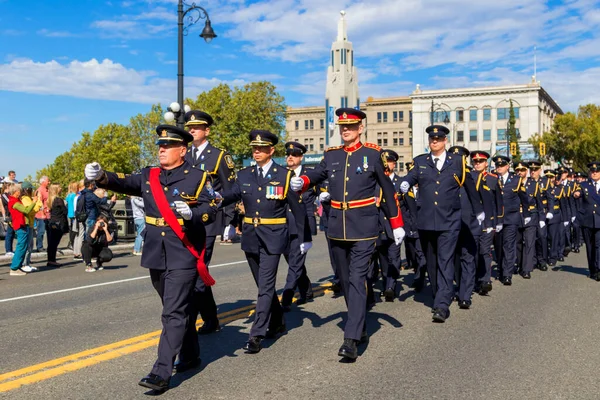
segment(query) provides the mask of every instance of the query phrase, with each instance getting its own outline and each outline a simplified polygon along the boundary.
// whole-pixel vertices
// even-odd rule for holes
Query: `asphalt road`
[[[360,346],[360,358],[353,364],[340,363],[337,351],[343,339],[341,325],[345,309],[344,299],[318,289],[315,300],[286,313],[288,332],[277,340],[267,340],[261,353],[249,356],[242,351],[252,319],[249,315],[257,291],[238,243],[231,246],[217,246],[211,272],[218,282],[214,290],[224,328],[220,333],[200,338],[203,368],[172,377],[172,389],[161,398],[267,399],[308,398],[342,399],[355,398],[404,399],[597,399],[597,367],[600,363],[599,283],[587,278],[584,253],[574,254],[553,271],[535,272],[530,282],[515,276],[513,286],[507,288],[495,282],[490,297],[475,296],[472,310],[460,310],[453,304],[450,319],[444,324],[431,323],[429,290],[415,296],[407,285],[413,278],[405,271],[400,299],[392,303],[379,302],[368,315],[369,343]],[[151,393],[136,384],[149,371],[155,359],[160,320],[160,302],[137,258],[121,253],[102,272],[85,273],[82,263],[71,263],[59,269],[45,270],[20,278],[8,276],[8,266],[0,265],[0,398],[23,399],[123,399],[144,398]],[[324,237],[320,234],[308,255],[309,274],[315,286],[326,284],[331,272]],[[277,287],[283,287],[287,265],[281,261]]]

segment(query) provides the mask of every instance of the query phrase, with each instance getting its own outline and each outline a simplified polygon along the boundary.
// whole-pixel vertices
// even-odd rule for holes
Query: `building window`
[[[483,140],[486,141],[491,141],[491,129],[484,129],[483,132]]]
[[[303,121],[305,122],[305,130],[308,130],[309,128],[309,124],[308,120]]]
[[[314,151],[314,144],[310,144],[309,146],[309,150],[312,151]]]
[[[483,111],[483,120],[486,121],[490,121],[491,119],[491,109],[489,108],[484,108]]]
[[[399,111],[399,121],[404,121],[404,111]]]
[[[497,132],[497,139],[498,141],[502,141],[506,140],[506,129],[498,129]]]
[[[388,113],[387,112],[383,112],[383,122],[386,123],[388,119],[388,115],[387,115]]]
[[[433,122],[436,123],[448,123],[449,121],[449,116],[447,111],[435,111],[433,114]]]
[[[320,129],[324,129],[324,119],[320,119]]]
[[[382,122],[382,114],[381,112],[377,112],[377,122],[380,123]]]
[[[469,112],[470,117],[469,118],[470,121],[477,121],[477,109],[470,109]]]
[[[510,115],[510,108],[498,108],[497,111],[497,119],[500,120],[504,120],[509,119]],[[519,119],[519,107],[513,107],[515,118],[515,119]]]
[[[393,140],[393,146],[398,146],[398,138],[394,137]]]
[[[377,145],[381,147],[382,145],[382,140],[383,139],[379,138],[377,140]]]
[[[388,140],[389,139],[385,138],[383,140],[383,145],[384,147],[388,146]]]
[[[456,121],[459,122],[463,122],[464,120],[464,110],[457,110],[456,113]]]
[[[413,144],[413,139],[411,136],[409,139],[409,145],[412,146]]]
[[[394,111],[393,114],[393,122],[397,122],[398,120],[398,115],[397,111]]]
[[[470,141],[476,142],[478,139],[477,134],[477,130],[471,130],[469,131]]]
[[[413,120],[413,116],[412,111],[409,111],[409,120],[412,121]]]
[[[334,52],[332,49],[331,54],[331,65],[333,69],[334,66]]]
[[[464,131],[460,130],[458,131],[457,132],[457,141],[460,142],[464,142]]]
[[[295,130],[299,130],[299,122],[297,119],[295,122],[294,120]]]
[[[314,128],[314,120],[310,120],[309,123],[310,129],[313,130]]]
[[[399,140],[399,144],[400,146],[404,146],[404,138],[400,138]]]
[[[323,151],[324,149],[324,144],[321,143],[319,146],[320,147],[320,151]]]

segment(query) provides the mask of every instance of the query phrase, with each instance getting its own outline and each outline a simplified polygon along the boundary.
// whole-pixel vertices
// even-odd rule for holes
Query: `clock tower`
[[[330,59],[330,64],[327,71],[327,80],[325,106],[326,121],[325,130],[325,139],[326,147],[337,146],[342,144],[341,138],[335,123],[335,109],[342,107],[360,108],[360,102],[358,90],[357,75],[356,69],[354,65],[354,56],[352,44],[347,38],[345,14],[345,11],[340,11],[341,17],[338,23],[337,39],[332,43]]]

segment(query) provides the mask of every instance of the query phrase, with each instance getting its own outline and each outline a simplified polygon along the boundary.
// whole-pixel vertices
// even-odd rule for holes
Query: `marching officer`
[[[480,295],[487,295],[492,289],[492,284],[491,280],[492,272],[492,245],[495,233],[499,236],[502,228],[504,208],[501,188],[498,183],[498,179],[497,175],[487,172],[489,164],[490,154],[484,151],[478,150],[471,153],[472,164],[474,169],[471,173],[476,184],[476,187],[482,197],[486,218],[482,225],[482,231],[479,241],[479,253],[477,262],[476,285],[476,289]]]
[[[525,217],[523,217],[523,221],[517,232],[517,255],[518,260],[517,264],[520,268],[519,274],[525,279],[530,279],[535,265],[535,244],[537,228],[544,228],[546,224],[545,219],[545,214],[541,213],[543,206],[538,182],[528,176],[529,163],[523,162],[515,163],[514,169],[522,180],[521,191],[525,192],[527,200],[527,208],[530,218],[528,223],[525,222]]]
[[[564,188],[557,179],[557,173],[553,170],[546,170],[545,175],[550,179],[550,185],[547,191],[548,203],[553,203],[552,207],[548,207],[547,217],[548,225],[548,239],[549,243],[548,254],[548,266],[553,267],[555,266],[559,258],[562,257],[562,249],[560,248],[562,235],[563,219],[561,207],[561,200],[564,193]],[[553,217],[549,217],[551,213]]]
[[[366,318],[367,296],[366,284],[372,255],[375,248],[375,242],[379,234],[379,218],[374,194],[377,183],[382,189],[382,198],[380,204],[392,228],[395,243],[399,245],[404,237],[403,224],[394,187],[384,170],[384,157],[380,147],[369,143],[364,144],[359,140],[364,128],[362,121],[366,116],[364,112],[350,108],[341,108],[336,111],[341,136],[344,145],[327,149],[320,164],[300,177],[293,177],[291,185],[292,190],[305,190],[328,179],[331,204],[331,212],[328,222],[328,236],[330,240],[331,250],[348,309],[348,316],[344,331],[344,341],[338,352],[338,356],[352,360],[358,357],[357,343],[362,340],[366,340]]]
[[[541,161],[534,160],[529,163],[530,177],[538,183],[542,205],[540,210],[538,210],[540,216],[545,216],[545,224],[539,224],[536,230],[536,239],[535,266],[542,271],[546,271],[548,262],[548,234],[549,224],[554,216],[549,210],[553,209],[554,203],[548,192],[551,188],[551,179],[546,176],[541,176]]]
[[[310,230],[306,221],[306,210],[297,193],[289,189],[293,172],[275,163],[272,159],[278,139],[276,135],[268,131],[260,130],[252,130],[249,135],[256,166],[248,167],[240,170],[231,189],[220,194],[223,207],[242,200],[245,210],[241,247],[245,254],[258,289],[255,317],[248,340],[243,348],[249,353],[258,353],[262,347],[263,338],[273,338],[286,330],[282,307],[276,294],[276,276],[280,258],[288,246],[290,236],[287,218],[289,208],[294,215],[296,231],[301,238],[300,253],[304,254],[312,247]]]
[[[293,297],[296,289],[298,289],[300,296],[296,304],[303,304],[313,298],[312,285],[310,280],[307,274],[307,270],[305,265],[306,253],[301,254],[300,249],[301,240],[303,239],[303,234],[299,235],[295,228],[294,215],[290,212],[288,215],[288,222],[290,234],[290,244],[288,250],[283,254],[289,266],[286,282],[282,296],[281,304],[285,312],[289,311],[291,307]],[[288,142],[285,144],[287,168],[293,171],[296,177],[302,175],[306,169],[301,163],[304,155],[308,149],[305,146],[297,142]],[[301,195],[300,201],[304,204],[311,233],[314,237],[317,233],[315,211],[315,202],[317,195],[316,187],[314,186]]]
[[[563,189],[561,198],[560,198],[562,218],[563,223],[561,229],[561,237],[558,261],[564,261],[564,258],[569,255],[571,248],[571,241],[570,226],[574,218],[572,195],[572,187],[567,178],[569,173],[567,168],[561,166],[557,170],[557,177]]]
[[[502,283],[507,286],[512,285],[512,277],[517,259],[516,249],[517,233],[519,227],[523,224],[528,225],[531,219],[526,193],[522,189],[523,181],[521,177],[509,172],[510,160],[507,156],[496,156],[494,160],[499,180],[498,181],[503,194],[503,199],[504,209],[502,235],[496,242],[495,247],[503,249],[497,255],[497,261],[499,268],[499,277]],[[523,211],[521,215],[521,208]]]
[[[204,224],[214,220],[216,213],[215,196],[208,184],[208,174],[191,166],[185,159],[186,146],[194,137],[183,129],[168,125],[159,125],[156,129],[158,139],[160,168],[143,168],[141,174],[131,175],[103,171],[98,163],[86,164],[85,175],[87,179],[96,180],[97,186],[122,193],[143,198],[146,212],[146,228],[144,232],[144,248],[140,265],[149,269],[152,283],[163,303],[162,320],[163,327],[158,346],[158,357],[150,374],[140,381],[140,385],[160,392],[168,390],[176,356],[179,354],[179,363],[176,367],[176,373],[199,366],[200,360],[195,324],[190,323],[189,307],[192,301],[193,291],[198,275],[208,287],[214,284],[204,260],[206,234]]]
[[[229,189],[235,180],[234,163],[232,157],[225,151],[210,144],[208,140],[210,129],[214,121],[210,115],[202,111],[192,110],[185,114],[185,125],[193,137],[193,141],[186,154],[185,160],[194,168],[205,171],[209,174],[214,190],[218,192]],[[217,308],[211,288],[206,286],[202,280],[197,280],[194,292],[194,303],[195,309],[193,314],[200,313],[204,325],[198,331],[198,335],[211,333],[220,330],[217,314]],[[210,265],[214,248],[216,236],[223,234],[223,229],[231,224],[235,213],[235,206],[230,206],[218,210],[216,220],[206,225],[206,245],[205,260],[206,266]],[[195,319],[191,322],[195,324]]]
[[[433,322],[444,322],[450,315],[449,307],[454,296],[454,254],[461,223],[460,189],[464,184],[468,198],[479,223],[485,219],[480,197],[476,190],[472,177],[467,171],[464,157],[447,153],[445,148],[449,131],[447,127],[439,125],[433,125],[426,128],[429,138],[430,153],[420,155],[414,159],[414,166],[404,178],[401,184],[401,191],[406,194],[412,186],[419,184],[420,198],[417,219],[419,235],[427,263],[427,268],[434,295]]]
[[[586,252],[590,274],[590,278],[600,282],[600,162],[596,161],[587,165],[590,173],[590,179],[580,183],[574,195],[576,198],[581,199],[581,211],[578,216],[583,230],[583,234],[586,247]]]

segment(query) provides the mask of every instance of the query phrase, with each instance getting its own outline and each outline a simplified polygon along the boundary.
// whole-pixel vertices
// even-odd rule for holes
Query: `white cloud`
[[[87,61],[73,61],[67,64],[62,64],[56,61],[42,63],[28,59],[12,61],[8,64],[0,64],[0,90],[47,95],[61,95],[79,98],[98,99],[150,104],[160,102],[172,101],[176,96],[176,79],[169,79],[159,78],[155,71],[139,71],[131,69],[107,59],[100,62],[95,59]],[[195,96],[199,93],[210,89],[222,83],[227,83],[234,86],[249,83],[243,79],[222,80],[217,78],[206,78],[186,76],[185,81],[185,92],[187,96]]]
[[[71,37],[75,37],[79,35],[66,31],[54,31],[47,29],[44,28],[37,31],[36,33],[41,36],[59,38]]]

